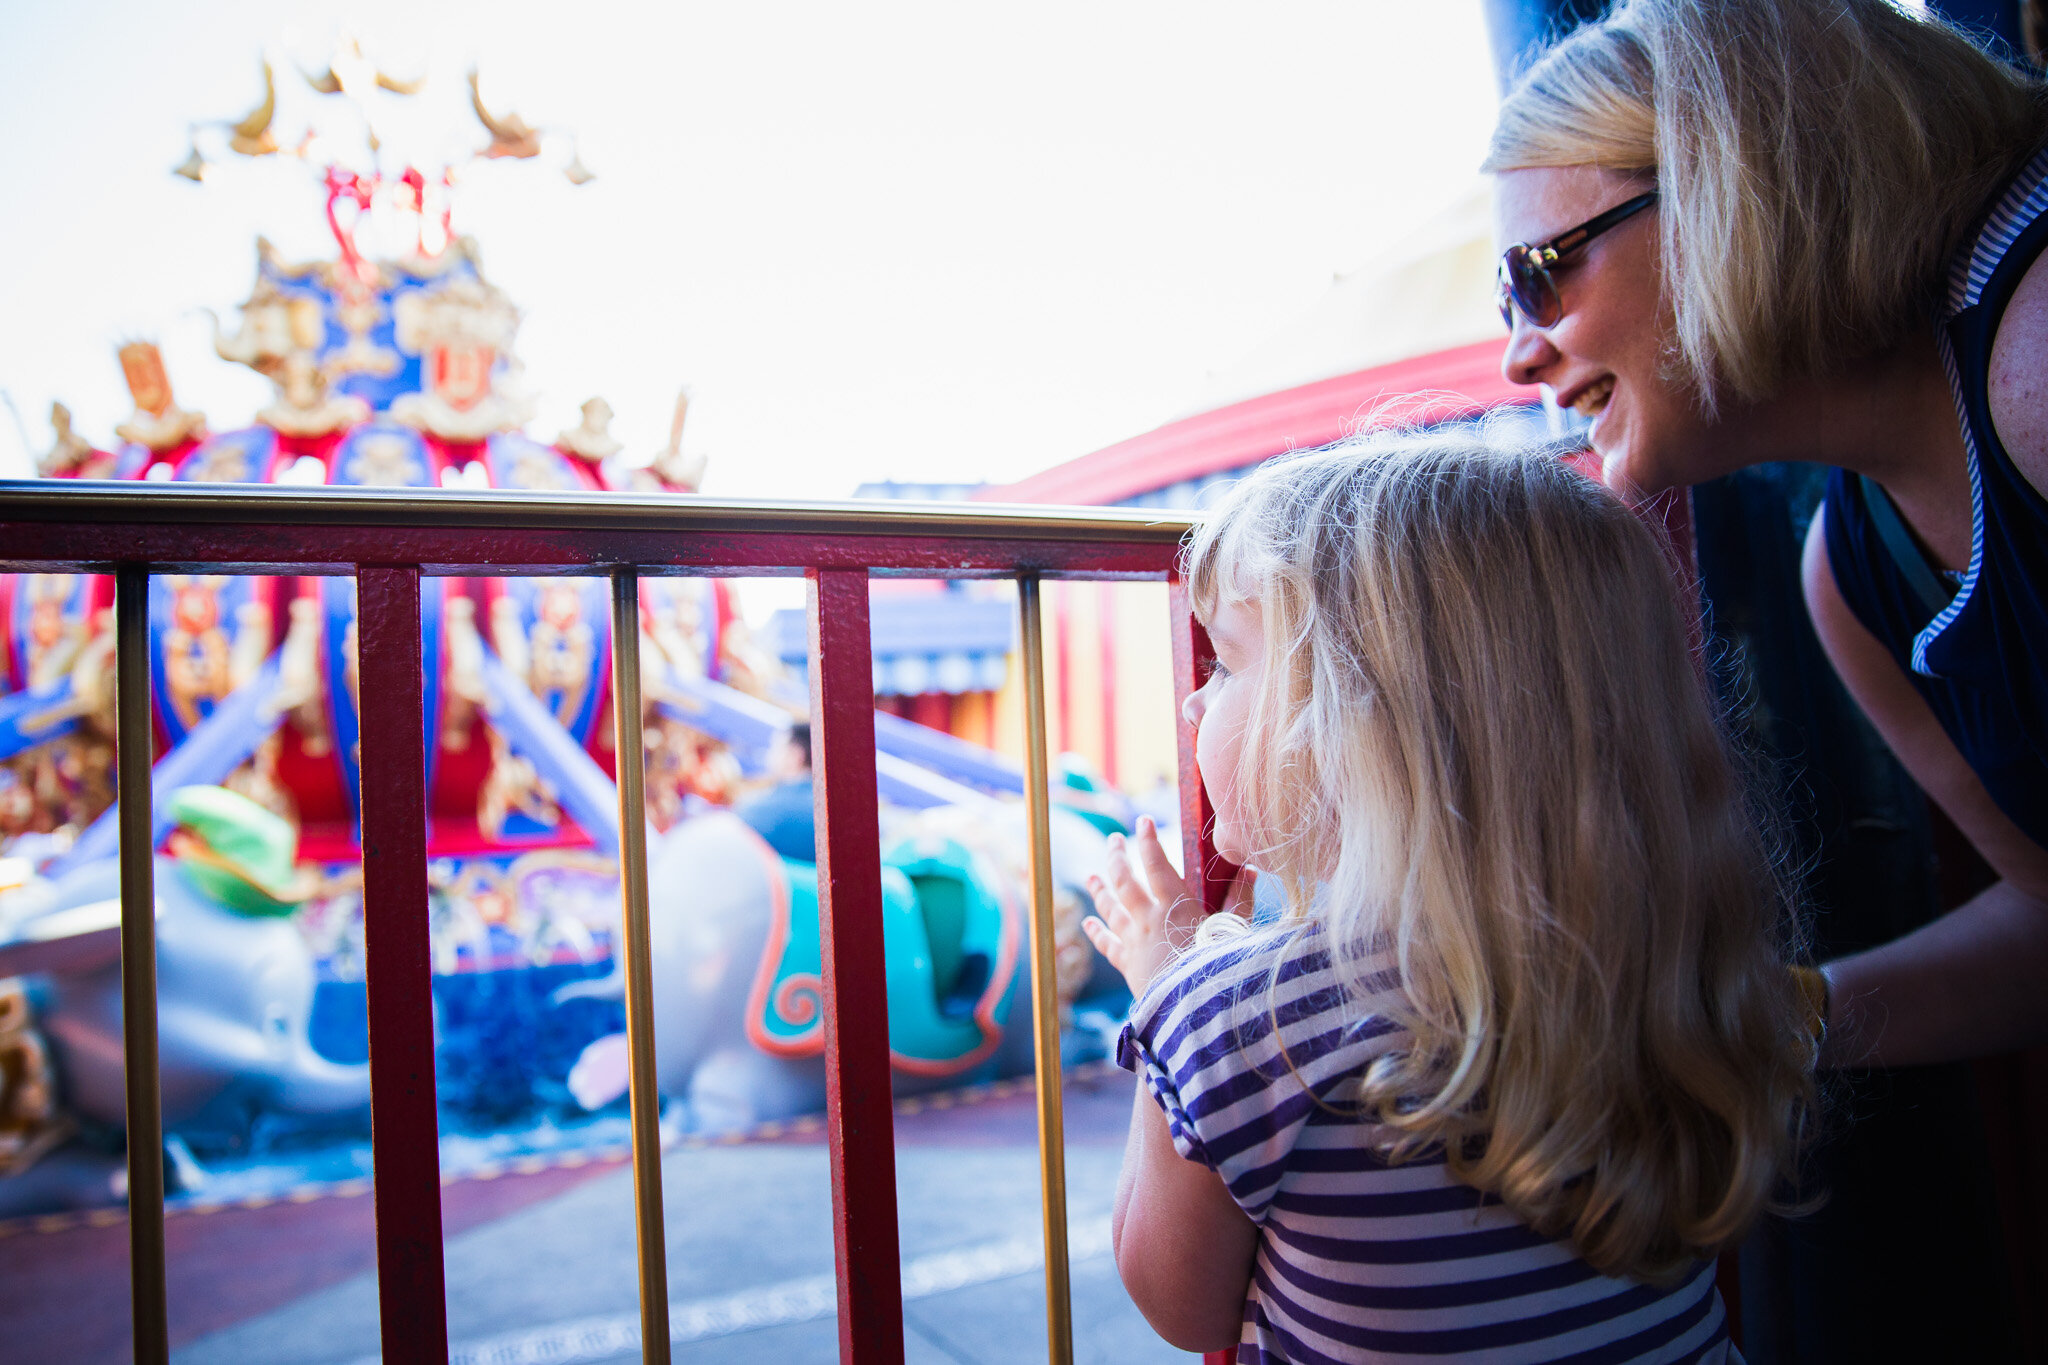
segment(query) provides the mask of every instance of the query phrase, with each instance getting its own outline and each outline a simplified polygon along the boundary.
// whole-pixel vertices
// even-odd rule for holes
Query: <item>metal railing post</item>
[[[900,1365],[905,1355],[896,1199],[884,925],[878,823],[868,577],[865,569],[810,570],[808,591],[823,989],[829,1152],[833,1201],[840,1357],[843,1365]]]
[[[1240,869],[1217,854],[1213,842],[1213,808],[1201,781],[1196,757],[1194,728],[1184,719],[1185,700],[1202,686],[1215,655],[1206,631],[1193,613],[1186,582],[1176,574],[1169,579],[1169,623],[1173,661],[1173,679],[1184,876],[1190,893],[1199,897],[1207,911],[1219,911]]]
[[[419,566],[358,566],[358,695],[376,716],[360,728],[362,854],[374,1185],[382,1358],[389,1365],[445,1365],[448,1353],[439,1172],[426,843],[426,796]]]
[[[612,573],[613,700],[619,820],[624,969],[636,1227],[643,1360],[651,1365],[666,1365],[671,1358],[660,1135],[660,1106],[655,1067],[654,1008],[651,969],[639,633],[638,573],[627,566]]]
[[[161,1365],[168,1360],[163,1144],[159,1062],[152,820],[152,736],[147,627],[147,567],[127,564],[116,573],[116,716],[122,985],[133,1355],[137,1365]]]
[[[1219,911],[1239,868],[1217,854],[1213,842],[1213,808],[1200,779],[1195,750],[1195,728],[1185,720],[1185,701],[1201,687],[1214,656],[1213,645],[1199,619],[1194,614],[1186,581],[1177,572],[1169,577],[1169,627],[1171,640],[1184,877],[1189,892],[1201,898],[1206,910]],[[1203,1365],[1227,1365],[1237,1357],[1235,1347],[1203,1355]]]
[[[1036,1087],[1046,1281],[1048,1350],[1050,1365],[1072,1365],[1073,1341],[1064,1154],[1063,1105],[1050,835],[1050,784],[1045,707],[1044,654],[1039,576],[1027,573],[1018,578],[1025,702],[1025,793],[1031,857],[1031,903],[1030,930]]]

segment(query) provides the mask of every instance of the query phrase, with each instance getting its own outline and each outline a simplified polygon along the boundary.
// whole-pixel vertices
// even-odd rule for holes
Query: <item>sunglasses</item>
[[[1587,245],[1592,240],[1657,202],[1658,194],[1652,190],[1628,200],[1538,246],[1520,242],[1505,250],[1498,265],[1497,301],[1504,321],[1512,331],[1516,311],[1538,329],[1556,325],[1564,311],[1549,268]]]

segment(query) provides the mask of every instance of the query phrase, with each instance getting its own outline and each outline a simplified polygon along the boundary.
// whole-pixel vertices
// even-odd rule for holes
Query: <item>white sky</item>
[[[257,103],[259,52],[278,62],[280,134],[291,140],[310,118],[341,127],[341,100],[318,101],[289,69],[294,57],[317,70],[346,26],[394,73],[431,72],[429,88],[385,128],[390,150],[480,145],[461,74],[478,60],[490,98],[537,124],[573,128],[598,181],[576,190],[556,172],[567,155],[482,166],[458,201],[457,229],[480,239],[487,272],[526,312],[518,349],[541,408],[533,433],[550,438],[592,393],[609,399],[628,448],[649,452],[663,443],[676,388],[694,394],[687,444],[711,456],[707,493],[838,498],[863,479],[1010,480],[1186,414],[1204,382],[1312,304],[1337,272],[1352,269],[1471,182],[1495,103],[1478,0],[1144,0],[696,4],[211,0],[205,4],[0,2],[0,380],[40,451],[53,397],[69,403],[84,434],[103,446],[130,407],[112,349],[132,336],[161,342],[180,401],[226,430],[246,423],[270,385],[211,354],[205,306],[227,317],[249,290],[258,231],[301,258],[331,253],[316,187],[298,162],[240,160],[203,187],[172,177],[192,121],[238,117]],[[14,421],[0,410],[0,474],[27,473]]]

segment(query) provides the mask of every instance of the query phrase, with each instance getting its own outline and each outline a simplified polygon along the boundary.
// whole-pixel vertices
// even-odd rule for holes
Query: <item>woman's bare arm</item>
[[[2048,1038],[2048,852],[2027,838],[1997,806],[1889,652],[1857,619],[1842,598],[1827,559],[1821,513],[1809,529],[1802,570],[1807,604],[1821,642],[1848,689],[1905,767],[2002,878],[1997,884],[1935,921],[1889,944],[1828,963],[1833,1011],[1822,1063],[1829,1066],[1901,1066],[1960,1059],[2031,1045]]]

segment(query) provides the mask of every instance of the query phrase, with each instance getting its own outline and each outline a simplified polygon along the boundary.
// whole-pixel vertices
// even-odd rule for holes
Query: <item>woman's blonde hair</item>
[[[1361,1093],[1383,1148],[1396,1158],[1441,1145],[1457,1179],[1494,1195],[1542,1234],[1564,1236],[1601,1272],[1667,1280],[1740,1237],[1788,1168],[1812,1095],[1804,1011],[1786,974],[1792,909],[1717,727],[1667,563],[1653,534],[1618,500],[1546,449],[1513,453],[1471,427],[1375,435],[1329,450],[1273,459],[1244,480],[1197,531],[1189,553],[1190,588],[1205,616],[1224,598],[1249,602],[1265,625],[1263,677],[1251,704],[1235,788],[1260,845],[1252,861],[1287,885],[1293,905],[1322,925],[1341,976],[1362,1000],[1376,952],[1396,952],[1412,1039],[1365,1074]]]
[[[2048,139],[2048,104],[2042,85],[1992,58],[1939,18],[1906,13],[1885,0],[1624,0],[1608,18],[1575,31],[1538,59],[1503,100],[1484,170],[1590,165],[1632,176],[1654,176],[1658,189],[1665,287],[1675,313],[1674,359],[1710,414],[1723,393],[1752,401],[1769,397],[1787,380],[1824,373],[1888,349],[1927,326],[1951,259],[2000,186]]]

